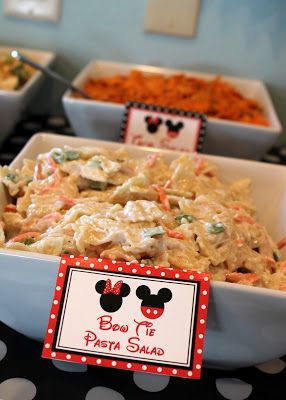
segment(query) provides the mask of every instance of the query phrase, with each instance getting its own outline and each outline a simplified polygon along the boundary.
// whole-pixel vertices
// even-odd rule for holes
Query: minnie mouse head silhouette
[[[122,298],[128,296],[130,292],[130,287],[120,279],[112,288],[111,279],[101,280],[97,282],[95,286],[95,290],[100,294],[101,294],[100,299],[100,304],[103,310],[107,312],[115,312],[119,310],[122,304]]]
[[[147,126],[147,130],[150,134],[154,134],[158,131],[159,127],[162,123],[163,122],[161,118],[149,116],[147,116],[146,115],[145,120]]]

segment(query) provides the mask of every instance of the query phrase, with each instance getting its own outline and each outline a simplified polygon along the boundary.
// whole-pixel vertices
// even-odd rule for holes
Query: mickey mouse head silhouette
[[[179,133],[181,132],[179,132],[184,126],[185,125],[181,122],[174,123],[170,120],[167,120],[166,123],[165,123],[168,128],[167,130],[167,134],[170,138],[174,138],[178,137]]]
[[[112,287],[110,279],[105,280],[101,280],[97,282],[95,286],[95,290],[101,295],[100,300],[100,304],[103,310],[107,312],[115,312],[119,310],[122,304],[122,298],[128,296],[130,292],[130,287],[121,280],[116,283],[112,289]]]
[[[146,116],[145,119],[145,121],[147,125],[147,131],[151,134],[153,134],[157,132],[159,127],[162,123],[163,122],[161,118],[149,116]]]
[[[142,300],[141,307],[141,311],[144,316],[149,319],[157,319],[163,314],[164,310],[164,303],[169,302],[172,298],[172,291],[166,288],[159,289],[157,296],[156,294],[151,294],[149,287],[142,285],[137,288],[136,293],[137,297]]]

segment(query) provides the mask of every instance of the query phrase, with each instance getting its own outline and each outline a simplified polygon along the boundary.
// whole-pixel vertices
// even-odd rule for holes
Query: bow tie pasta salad
[[[20,170],[5,166],[1,168],[1,179],[13,201],[5,206],[0,229],[0,246],[7,249],[21,250],[55,255],[70,254],[113,259],[209,272],[212,279],[216,280],[275,289],[286,290],[286,262],[281,261],[279,251],[286,243],[285,237],[276,245],[265,229],[255,218],[256,210],[250,194],[250,182],[247,178],[226,184],[220,180],[216,166],[197,155],[183,155],[169,163],[159,154],[150,154],[146,159],[133,159],[123,148],[113,151],[95,147],[69,148],[53,148],[49,153],[39,154],[36,160],[25,159]]]

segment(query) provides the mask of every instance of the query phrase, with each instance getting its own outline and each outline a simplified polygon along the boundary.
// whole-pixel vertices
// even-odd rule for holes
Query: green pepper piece
[[[18,76],[20,81],[20,85],[22,85],[29,79],[31,75],[30,72],[24,69],[20,70]]]
[[[12,68],[11,73],[15,75],[15,76],[19,76],[19,73],[20,75],[22,68],[23,70],[24,64],[21,62],[19,62],[16,66]]]
[[[64,250],[62,254],[73,254],[68,250]]]
[[[62,152],[56,150],[54,151],[50,154],[50,155],[57,164],[61,164],[65,161],[65,157],[63,153],[62,155]]]
[[[155,226],[157,227],[149,228],[144,228],[142,232],[142,233],[145,238],[150,237],[156,237],[164,235],[165,231],[162,226]]]
[[[147,265],[152,265],[153,263],[151,259],[142,259],[141,258],[140,263]]]
[[[12,172],[8,172],[6,176],[6,178],[14,183],[16,183],[17,177],[16,173]]]
[[[208,222],[206,223],[207,231],[212,234],[217,234],[221,233],[225,231],[225,225],[221,222],[219,222],[213,223]]]
[[[26,238],[20,242],[26,245],[30,245],[36,242],[35,241],[32,237],[28,237],[30,238]]]
[[[108,185],[108,182],[91,181],[90,184],[90,188],[95,190],[99,190],[101,191],[106,189]]]
[[[277,253],[278,252],[273,251],[273,258],[277,263],[279,261],[279,257]]]
[[[189,214],[190,215],[186,214],[183,214],[176,216],[175,219],[177,222],[181,224],[185,222],[183,220],[185,219],[186,221],[191,223],[192,222],[196,219],[195,218],[194,216]]]
[[[78,151],[74,150],[68,150],[64,152],[65,156],[68,161],[76,160],[80,157],[80,153]]]
[[[91,167],[99,169],[103,169],[102,166],[102,161],[97,157],[99,156],[95,156],[89,160],[87,164],[90,168]]]

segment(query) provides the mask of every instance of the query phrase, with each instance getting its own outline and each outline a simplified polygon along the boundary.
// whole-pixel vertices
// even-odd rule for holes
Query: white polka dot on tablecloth
[[[119,393],[118,392],[108,388],[100,386],[96,386],[98,387],[94,387],[88,391],[86,395],[85,400],[125,400],[123,396]]]
[[[5,357],[7,353],[7,348],[6,344],[2,341],[0,339],[0,361],[2,361]]]
[[[277,374],[281,372],[285,369],[286,364],[283,360],[279,359],[276,359],[271,361],[256,365],[256,369],[257,368],[261,371],[268,374]]]
[[[216,387],[219,393],[225,398],[229,400],[242,400],[246,399],[251,395],[252,391],[252,385],[249,384],[239,379],[233,378],[220,378],[216,379]]]
[[[87,371],[87,365],[78,363],[67,362],[56,360],[52,360],[52,364],[59,370],[67,372],[78,373],[82,373]]]
[[[133,379],[136,385],[141,389],[150,392],[157,392],[161,391],[167,387],[169,383],[170,379],[170,377],[165,375],[159,375],[144,373],[138,372],[134,372],[133,375]]]
[[[0,400],[31,400],[35,398],[37,390],[35,385],[31,381],[24,378],[13,378],[3,381],[0,385]]]

